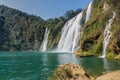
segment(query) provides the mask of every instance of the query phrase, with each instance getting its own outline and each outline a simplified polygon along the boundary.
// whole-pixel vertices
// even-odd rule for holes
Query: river
[[[105,72],[117,70],[120,70],[120,62],[117,61],[112,59],[99,58],[95,57],[85,57],[83,58],[77,57],[73,54],[69,53],[65,53],[49,52],[0,52],[0,80],[46,80],[50,77],[52,72],[59,66],[57,65],[68,63],[73,63],[78,64],[84,67],[87,72],[92,75],[100,75]]]

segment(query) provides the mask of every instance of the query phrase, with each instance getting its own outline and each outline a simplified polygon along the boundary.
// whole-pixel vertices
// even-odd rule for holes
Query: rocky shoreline
[[[63,64],[58,66],[58,67],[54,72],[53,74],[54,76],[55,77],[49,80],[120,80],[120,70],[112,72],[111,72],[104,74],[103,75],[96,78],[93,77],[88,74],[84,69],[84,68],[76,64],[73,64],[69,63],[67,64]]]

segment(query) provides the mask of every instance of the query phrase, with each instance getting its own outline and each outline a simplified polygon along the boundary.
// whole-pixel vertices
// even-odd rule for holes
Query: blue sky
[[[13,8],[20,10],[24,12],[28,12],[27,13],[36,15],[42,17],[44,19],[53,18],[58,17],[64,15],[65,12],[72,9],[73,10],[75,10],[79,8],[83,8],[83,9],[93,0],[0,0],[0,4],[2,4],[10,7]]]

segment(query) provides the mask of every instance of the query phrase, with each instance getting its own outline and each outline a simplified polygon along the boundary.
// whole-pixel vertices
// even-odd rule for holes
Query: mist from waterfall
[[[111,26],[111,25],[116,15],[115,11],[114,13],[113,11],[113,17],[106,23],[106,27],[104,31],[104,36],[103,47],[102,56],[100,57],[104,57],[102,58],[106,57],[106,49],[109,42],[110,38],[112,34],[111,30],[110,32]]]
[[[48,37],[49,36],[50,30],[47,28],[46,28],[44,36],[44,39],[40,48],[40,52],[41,50],[43,52],[47,50]]]
[[[90,4],[88,6],[86,13],[86,18],[85,23],[89,20],[91,12],[92,4],[92,2],[90,2]]]

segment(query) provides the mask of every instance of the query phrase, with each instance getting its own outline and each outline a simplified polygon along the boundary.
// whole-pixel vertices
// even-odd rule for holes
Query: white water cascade
[[[111,25],[113,21],[114,17],[115,19],[116,14],[117,13],[113,12],[113,16],[108,22],[107,24],[106,22],[106,27],[104,31],[104,36],[103,47],[102,56],[100,57],[104,58],[106,55],[106,49],[110,39],[111,35],[112,35],[110,29],[111,29]]]
[[[59,42],[57,47],[56,51],[61,52],[73,52],[79,47],[78,43],[79,45],[79,41],[82,35],[81,32],[82,34],[82,28],[81,23],[82,19],[83,11],[76,16],[67,22],[64,27],[62,31],[62,34]],[[91,12],[92,2],[88,5],[88,8],[86,14],[86,22],[89,20]]]
[[[78,46],[79,42],[78,44],[80,37],[80,32],[82,31],[82,27],[80,23],[81,23],[83,12],[80,13],[76,16],[67,22],[64,27],[62,31],[62,34],[59,42],[57,47],[57,51],[60,52],[74,52],[74,51]]]
[[[92,2],[90,2],[90,4],[88,6],[86,14],[86,18],[85,23],[89,20],[91,12]]]
[[[50,30],[47,28],[46,28],[44,36],[44,39],[40,48],[40,52],[41,50],[43,52],[47,50],[48,37],[49,36]]]

